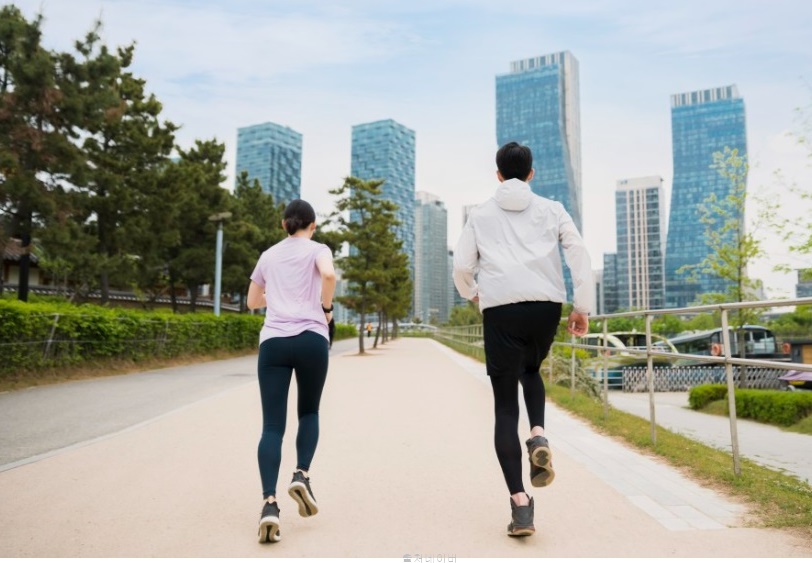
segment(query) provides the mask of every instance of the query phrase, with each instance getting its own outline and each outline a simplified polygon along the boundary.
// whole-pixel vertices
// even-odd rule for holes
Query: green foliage
[[[727,386],[722,384],[706,384],[696,386],[690,389],[688,400],[690,408],[697,410],[701,409],[712,402],[725,398],[727,394]]]
[[[468,326],[482,323],[482,315],[480,310],[478,304],[469,301],[464,305],[459,305],[452,308],[446,326]]]
[[[725,281],[727,290],[723,293],[702,295],[702,302],[707,303],[740,302],[757,300],[758,282],[748,277],[748,266],[765,255],[758,229],[765,224],[769,224],[774,213],[776,203],[769,201],[759,201],[759,211],[758,220],[753,230],[747,231],[745,225],[745,212],[747,200],[747,176],[749,168],[745,155],[739,155],[738,150],[725,147],[723,152],[714,153],[712,166],[729,184],[729,192],[722,198],[711,192],[702,205],[698,207],[699,220],[704,229],[704,237],[710,252],[697,264],[683,266],[677,273],[689,273],[687,281],[696,282],[700,275],[710,275]],[[732,313],[731,324],[738,326],[756,322],[758,313],[751,309],[739,309]]]
[[[809,336],[812,332],[812,306],[797,306],[794,312],[786,313],[771,321],[768,326],[778,337]]]
[[[94,359],[115,358],[135,360],[157,357],[173,357],[190,353],[205,353],[217,350],[241,350],[256,347],[263,320],[261,316],[241,315],[225,315],[218,317],[208,314],[177,315],[170,313],[148,313],[126,309],[113,309],[85,304],[80,306],[63,303],[25,303],[17,301],[0,300],[0,348],[3,358],[0,374],[12,374],[18,371],[63,366],[78,365]]]
[[[355,325],[348,324],[336,323],[335,327],[334,340],[340,340],[357,337],[358,335],[358,331]]]
[[[798,422],[812,413],[812,393],[744,389],[736,391],[736,415],[761,422],[778,424],[784,426],[789,426]]]
[[[233,216],[224,224],[224,240],[222,288],[225,293],[239,294],[241,297],[240,310],[247,310],[244,301],[249,281],[249,276],[262,252],[283,239],[287,236],[281,225],[285,206],[276,202],[271,194],[264,191],[257,180],[250,181],[247,174],[244,170],[237,179],[237,184],[233,195],[229,197]]]

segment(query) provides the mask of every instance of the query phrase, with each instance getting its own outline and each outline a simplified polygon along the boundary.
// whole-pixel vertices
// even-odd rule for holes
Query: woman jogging
[[[258,375],[263,417],[262,433],[258,448],[258,461],[264,500],[259,525],[259,543],[276,542],[281,539],[276,489],[281,459],[281,449],[286,423],[288,393],[292,375],[295,370],[298,395],[297,465],[287,492],[297,502],[299,514],[305,518],[317,514],[318,507],[310,485],[309,470],[317,446],[319,434],[319,405],[327,374],[329,337],[328,324],[332,319],[333,301],[336,279],[331,252],[328,247],[310,240],[316,228],[314,210],[308,202],[296,199],[286,207],[282,224],[289,236],[262,254],[251,276],[247,302],[250,309],[266,307],[266,316],[259,340]]]

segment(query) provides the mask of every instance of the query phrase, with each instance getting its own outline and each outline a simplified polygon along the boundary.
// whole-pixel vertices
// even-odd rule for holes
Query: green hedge
[[[696,410],[703,408],[711,402],[725,398],[727,394],[727,386],[723,384],[708,384],[701,385],[691,388],[688,399],[690,408]]]
[[[333,338],[336,341],[356,337],[358,336],[358,332],[357,328],[353,325],[347,324],[336,323],[336,330]]]
[[[766,423],[771,423],[786,426],[794,424],[812,414],[812,393],[769,390],[743,389],[736,389],[735,393],[736,411],[739,417]],[[689,395],[689,405],[694,409],[700,409],[712,401],[723,399],[727,396],[727,386],[718,385],[702,385],[692,388]]]
[[[129,309],[115,309],[86,304],[79,306],[55,303],[26,303],[0,299],[0,374],[54,367],[77,365],[89,360],[115,358],[137,360],[149,357],[172,357],[184,354],[246,349],[257,346],[259,333],[263,320],[261,316],[227,314],[217,317],[209,313],[180,315],[164,312],[145,312]]]

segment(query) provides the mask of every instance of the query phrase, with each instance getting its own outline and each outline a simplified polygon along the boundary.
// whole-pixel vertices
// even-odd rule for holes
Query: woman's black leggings
[[[258,375],[263,417],[263,427],[258,449],[258,460],[264,498],[275,496],[281,460],[282,442],[286,426],[288,395],[292,373],[295,369],[298,395],[297,469],[309,470],[317,446],[319,435],[319,404],[326,379],[328,364],[328,341],[322,336],[311,331],[307,331],[292,337],[269,338],[260,345],[258,361]]]

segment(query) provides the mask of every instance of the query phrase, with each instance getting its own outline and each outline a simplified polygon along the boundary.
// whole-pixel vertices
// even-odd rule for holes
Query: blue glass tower
[[[397,219],[401,222],[397,229],[398,236],[403,242],[403,250],[408,256],[413,280],[414,272],[415,184],[415,132],[390,119],[352,126],[352,148],[351,175],[364,180],[384,180],[381,197],[391,201],[398,205]]]
[[[247,171],[250,180],[257,179],[265,192],[272,194],[276,203],[287,203],[301,196],[302,135],[290,128],[272,123],[264,123],[238,129],[236,168],[236,177],[243,171]]]
[[[533,151],[535,176],[530,183],[534,193],[562,203],[580,231],[582,227],[580,126],[578,61],[569,51],[512,62],[510,74],[496,76],[496,130],[498,147],[512,140],[529,147]]]
[[[616,219],[617,251],[615,261],[615,272],[617,284],[617,305],[620,310],[643,310],[664,308],[665,301],[664,259],[665,239],[665,215],[663,211],[664,199],[661,177],[652,176],[618,181],[616,193]]]
[[[578,60],[568,51],[511,62],[511,73],[496,77],[496,130],[498,147],[513,141],[529,147],[533,153],[535,174],[529,185],[535,194],[561,203],[572,217],[578,229],[582,234],[581,155]],[[572,299],[572,284],[569,269],[564,269],[568,298]]]
[[[435,324],[448,322],[451,307],[449,297],[450,282],[448,275],[447,211],[444,204],[437,196],[424,192],[417,192],[415,214],[415,251],[414,310],[415,316],[419,317],[426,323]]]
[[[707,293],[725,293],[727,282],[711,273],[698,273],[696,282],[688,282],[689,273],[677,273],[682,266],[699,264],[711,251],[703,236],[703,226],[699,220],[699,209],[712,192],[721,200],[733,191],[730,180],[723,177],[712,166],[714,153],[722,151],[727,147],[738,150],[740,155],[747,154],[744,101],[739,97],[736,85],[672,95],[671,100],[673,158],[674,176],[669,219],[665,264],[666,282],[666,306],[670,308],[687,306],[698,301],[701,295]]]

